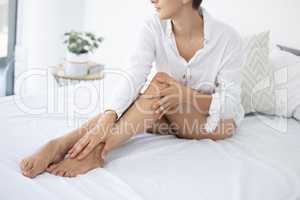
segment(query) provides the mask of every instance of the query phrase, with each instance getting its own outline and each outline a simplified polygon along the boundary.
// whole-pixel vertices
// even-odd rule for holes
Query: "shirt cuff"
[[[117,115],[116,121],[117,120],[119,120],[121,116],[124,112],[126,110],[126,106],[117,105],[113,104],[106,104],[103,109],[103,113],[110,110],[110,111],[114,111]]]
[[[220,95],[219,93],[216,93],[212,94],[212,99],[209,110],[209,115],[207,118],[206,125],[205,123],[204,128],[207,133],[211,133],[214,132],[218,125],[220,120],[220,116],[221,102]]]
[[[115,112],[117,116],[116,120],[120,120],[119,119],[122,113],[117,111],[113,109],[108,109],[110,108],[106,109],[102,112],[105,113],[107,111],[111,111]]]

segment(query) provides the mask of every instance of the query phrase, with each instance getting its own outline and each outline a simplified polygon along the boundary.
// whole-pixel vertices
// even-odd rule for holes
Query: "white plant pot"
[[[64,65],[64,72],[66,76],[73,76],[75,77],[84,76],[88,74],[88,70],[89,68],[88,66],[89,54],[82,54],[78,55],[68,52],[67,54],[66,61]]]

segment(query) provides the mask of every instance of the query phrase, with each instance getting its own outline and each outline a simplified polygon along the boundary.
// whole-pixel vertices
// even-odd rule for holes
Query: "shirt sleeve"
[[[129,58],[129,62],[125,68],[112,72],[121,78],[120,79],[117,84],[115,88],[111,91],[109,97],[104,101],[103,106],[103,111],[111,110],[117,112],[117,118],[118,120],[121,116],[134,101],[137,97],[140,91],[146,82],[147,78],[150,73],[155,56],[155,43],[153,33],[153,31],[149,22],[144,24],[139,32],[139,35],[132,49],[132,52]]]
[[[235,123],[236,127],[238,127],[243,119],[245,112],[241,103],[241,86],[242,74],[241,72],[244,59],[243,46],[243,42],[238,33],[233,39],[229,40],[227,44],[225,49],[223,58],[221,62],[221,66],[216,78],[216,87],[214,92],[212,95],[212,99],[211,104],[209,110],[209,115],[206,123],[204,127],[207,133],[212,133],[216,129],[219,124],[220,119],[233,119]]]

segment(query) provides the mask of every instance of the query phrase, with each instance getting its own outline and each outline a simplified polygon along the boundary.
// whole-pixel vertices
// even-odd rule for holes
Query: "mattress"
[[[215,200],[251,200],[255,199],[274,200],[300,199],[300,123],[294,119],[285,120],[277,117],[271,117],[260,115],[247,116],[238,131],[233,137],[223,141],[178,139],[172,136],[163,136],[141,133],[126,144],[112,152],[107,158],[107,163],[105,167],[96,169],[84,175],[73,178],[64,178],[45,173],[34,179],[30,179],[21,175],[18,164],[23,157],[34,152],[40,146],[50,139],[62,135],[76,126],[64,112],[51,113],[47,112],[39,112],[47,100],[44,95],[23,98],[20,104],[21,98],[5,98],[0,101],[0,128],[1,132],[0,149],[0,199],[7,200],[30,199],[56,200],[69,199],[92,200],[96,199],[115,200],[125,199],[136,200],[164,199]],[[87,115],[81,115],[80,122],[95,114],[91,112]],[[68,103],[71,99],[61,99],[59,104]],[[80,98],[83,104],[86,100],[83,94]],[[27,109],[23,109],[26,101]]]

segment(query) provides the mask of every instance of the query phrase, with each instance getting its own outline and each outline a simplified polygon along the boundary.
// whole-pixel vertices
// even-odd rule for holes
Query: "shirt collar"
[[[199,9],[199,14],[203,16],[204,28],[204,41],[207,42],[209,41],[211,33],[211,22],[212,18],[208,12],[204,8],[200,6]],[[167,20],[166,33],[168,37],[171,37],[173,35],[172,24],[171,18]]]

